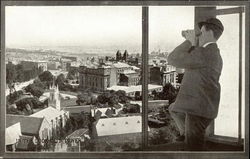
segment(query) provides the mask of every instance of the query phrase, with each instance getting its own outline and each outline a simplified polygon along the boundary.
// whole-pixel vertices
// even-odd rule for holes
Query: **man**
[[[204,150],[205,131],[209,124],[217,117],[220,97],[220,88],[219,79],[222,68],[222,60],[219,49],[217,46],[216,42],[223,33],[224,28],[221,22],[215,18],[211,18],[197,24],[200,29],[200,34],[196,37],[194,30],[188,30],[184,33],[185,41],[180,45],[174,49],[172,53],[168,57],[168,63],[176,67],[185,69],[185,73],[182,81],[180,90],[174,103],[170,105],[169,109],[170,113],[177,125],[181,135],[177,139],[177,141],[186,141],[187,150]],[[197,45],[198,40],[198,47]]]

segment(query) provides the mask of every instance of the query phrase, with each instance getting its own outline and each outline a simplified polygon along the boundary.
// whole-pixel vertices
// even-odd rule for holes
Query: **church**
[[[69,119],[69,112],[61,109],[61,105],[59,88],[53,83],[52,87],[51,85],[49,89],[48,107],[37,112],[29,116],[41,118],[45,118],[50,124],[49,138],[54,137],[60,135],[58,134],[60,130],[60,129],[64,127],[66,123],[67,119]]]

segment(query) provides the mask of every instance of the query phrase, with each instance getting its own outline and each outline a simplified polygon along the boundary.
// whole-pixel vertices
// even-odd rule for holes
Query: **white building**
[[[10,122],[6,122],[7,126],[6,124],[5,140],[5,145],[7,146],[7,150],[15,151],[16,145],[19,140],[21,135],[22,135],[21,133],[21,129],[20,122],[13,124],[7,124]]]
[[[179,83],[178,82],[178,74],[182,74],[184,73],[184,69],[177,68],[171,65],[167,65],[165,70],[162,70],[163,74],[163,85],[167,84],[165,83],[170,83],[175,87],[179,86],[181,84]]]
[[[96,133],[97,137],[111,136],[116,135],[130,134],[137,133],[141,133],[142,131],[142,117],[140,116],[129,116],[127,117],[118,117],[106,118],[102,118],[98,120],[95,126],[96,130]],[[150,130],[148,126],[148,131]]]
[[[108,88],[108,90],[112,90],[116,91],[121,90],[125,91],[127,96],[134,97],[135,97],[135,93],[138,92],[139,92],[141,96],[142,92],[141,94],[142,90],[142,85],[137,85],[135,86],[113,86]],[[161,92],[163,90],[163,86],[159,85],[148,84],[148,94],[153,94],[151,93],[155,90],[157,92]]]

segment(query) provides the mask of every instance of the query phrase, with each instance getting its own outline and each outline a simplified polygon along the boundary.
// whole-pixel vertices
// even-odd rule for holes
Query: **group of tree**
[[[97,95],[96,95],[91,92],[87,92],[89,93],[81,93],[77,95],[77,98],[76,103],[79,105],[91,105],[89,104],[96,105],[97,103]]]
[[[42,101],[41,103],[37,97],[30,96],[26,96],[21,97],[21,96],[22,95],[18,95],[22,98],[20,98],[16,100],[12,104],[8,102],[6,106],[6,108],[7,114],[11,114],[28,115],[33,114],[34,110],[34,109],[41,108],[45,107],[45,105]],[[22,91],[17,91],[20,92]]]
[[[129,98],[126,96],[126,92],[121,90],[116,91],[112,90],[108,91],[106,91],[98,96],[97,98],[97,102],[101,104],[106,104],[106,102],[109,106],[113,107],[112,106],[118,105],[116,104],[120,103],[124,104],[129,102]]]
[[[82,93],[77,95],[77,98],[76,103],[79,105],[85,104],[88,105],[90,104],[95,105],[98,107],[113,107],[117,105],[119,104],[117,103],[121,103],[123,104],[128,103],[129,99],[126,95],[125,91],[120,90],[116,91],[110,90],[106,90],[108,91],[105,91],[101,94],[97,96],[98,95],[91,93],[93,92]]]
[[[169,100],[169,104],[173,103],[175,100],[178,93],[179,89],[175,88],[172,84],[168,83],[162,88],[164,89],[160,92],[153,91],[152,93],[153,95],[154,100]]]
[[[78,78],[79,71],[78,68],[71,67],[69,70],[66,78],[70,80],[73,80]]]
[[[126,113],[124,114],[131,113],[140,113],[140,106],[141,105],[137,104],[126,103],[123,108],[122,111],[122,113]]]
[[[68,83],[68,79],[64,77],[66,76],[63,74],[59,74],[61,75],[58,75],[55,81],[55,84],[59,86],[59,90],[61,91],[65,91],[76,92],[77,90],[78,89],[74,87]]]
[[[28,92],[29,92],[34,96],[38,98],[42,95],[43,95],[44,91],[43,87],[41,87],[37,86],[34,82],[33,84],[31,84],[25,87],[25,91]]]
[[[18,82],[24,82],[25,80],[24,75],[24,71],[22,65],[20,64],[15,65],[11,63],[7,63],[9,64],[6,64],[6,83],[8,84]]]
[[[6,83],[9,84],[15,83],[18,82],[24,82],[34,78],[38,76],[42,71],[40,68],[32,68],[29,70],[24,70],[22,64],[16,64],[16,65],[10,62],[7,64],[6,65]]]
[[[74,131],[81,128],[85,128],[89,129],[90,128],[93,121],[92,121],[93,119],[90,114],[91,113],[87,113],[83,111],[82,112],[73,116],[70,116],[70,117],[66,122],[64,129],[64,130],[66,134],[67,135],[68,135]]]
[[[50,88],[48,87],[51,86],[53,84],[54,80],[54,78],[55,78],[50,71],[46,71],[42,72],[42,73],[38,75],[39,80],[43,83],[46,88]]]
[[[7,105],[6,110],[7,108],[7,113],[12,114],[31,114],[33,113],[33,109],[46,107],[45,106],[46,104],[45,102],[41,102],[40,103],[39,98],[44,92],[44,91],[52,81],[53,79],[53,75],[48,71],[46,71],[44,72],[38,76],[38,78],[34,80],[34,82],[25,87],[24,90],[15,91],[7,96]]]

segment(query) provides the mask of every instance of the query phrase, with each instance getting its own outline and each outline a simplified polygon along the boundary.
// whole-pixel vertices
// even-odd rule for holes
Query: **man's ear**
[[[211,34],[214,38],[214,32],[212,30],[208,30],[209,34]]]

